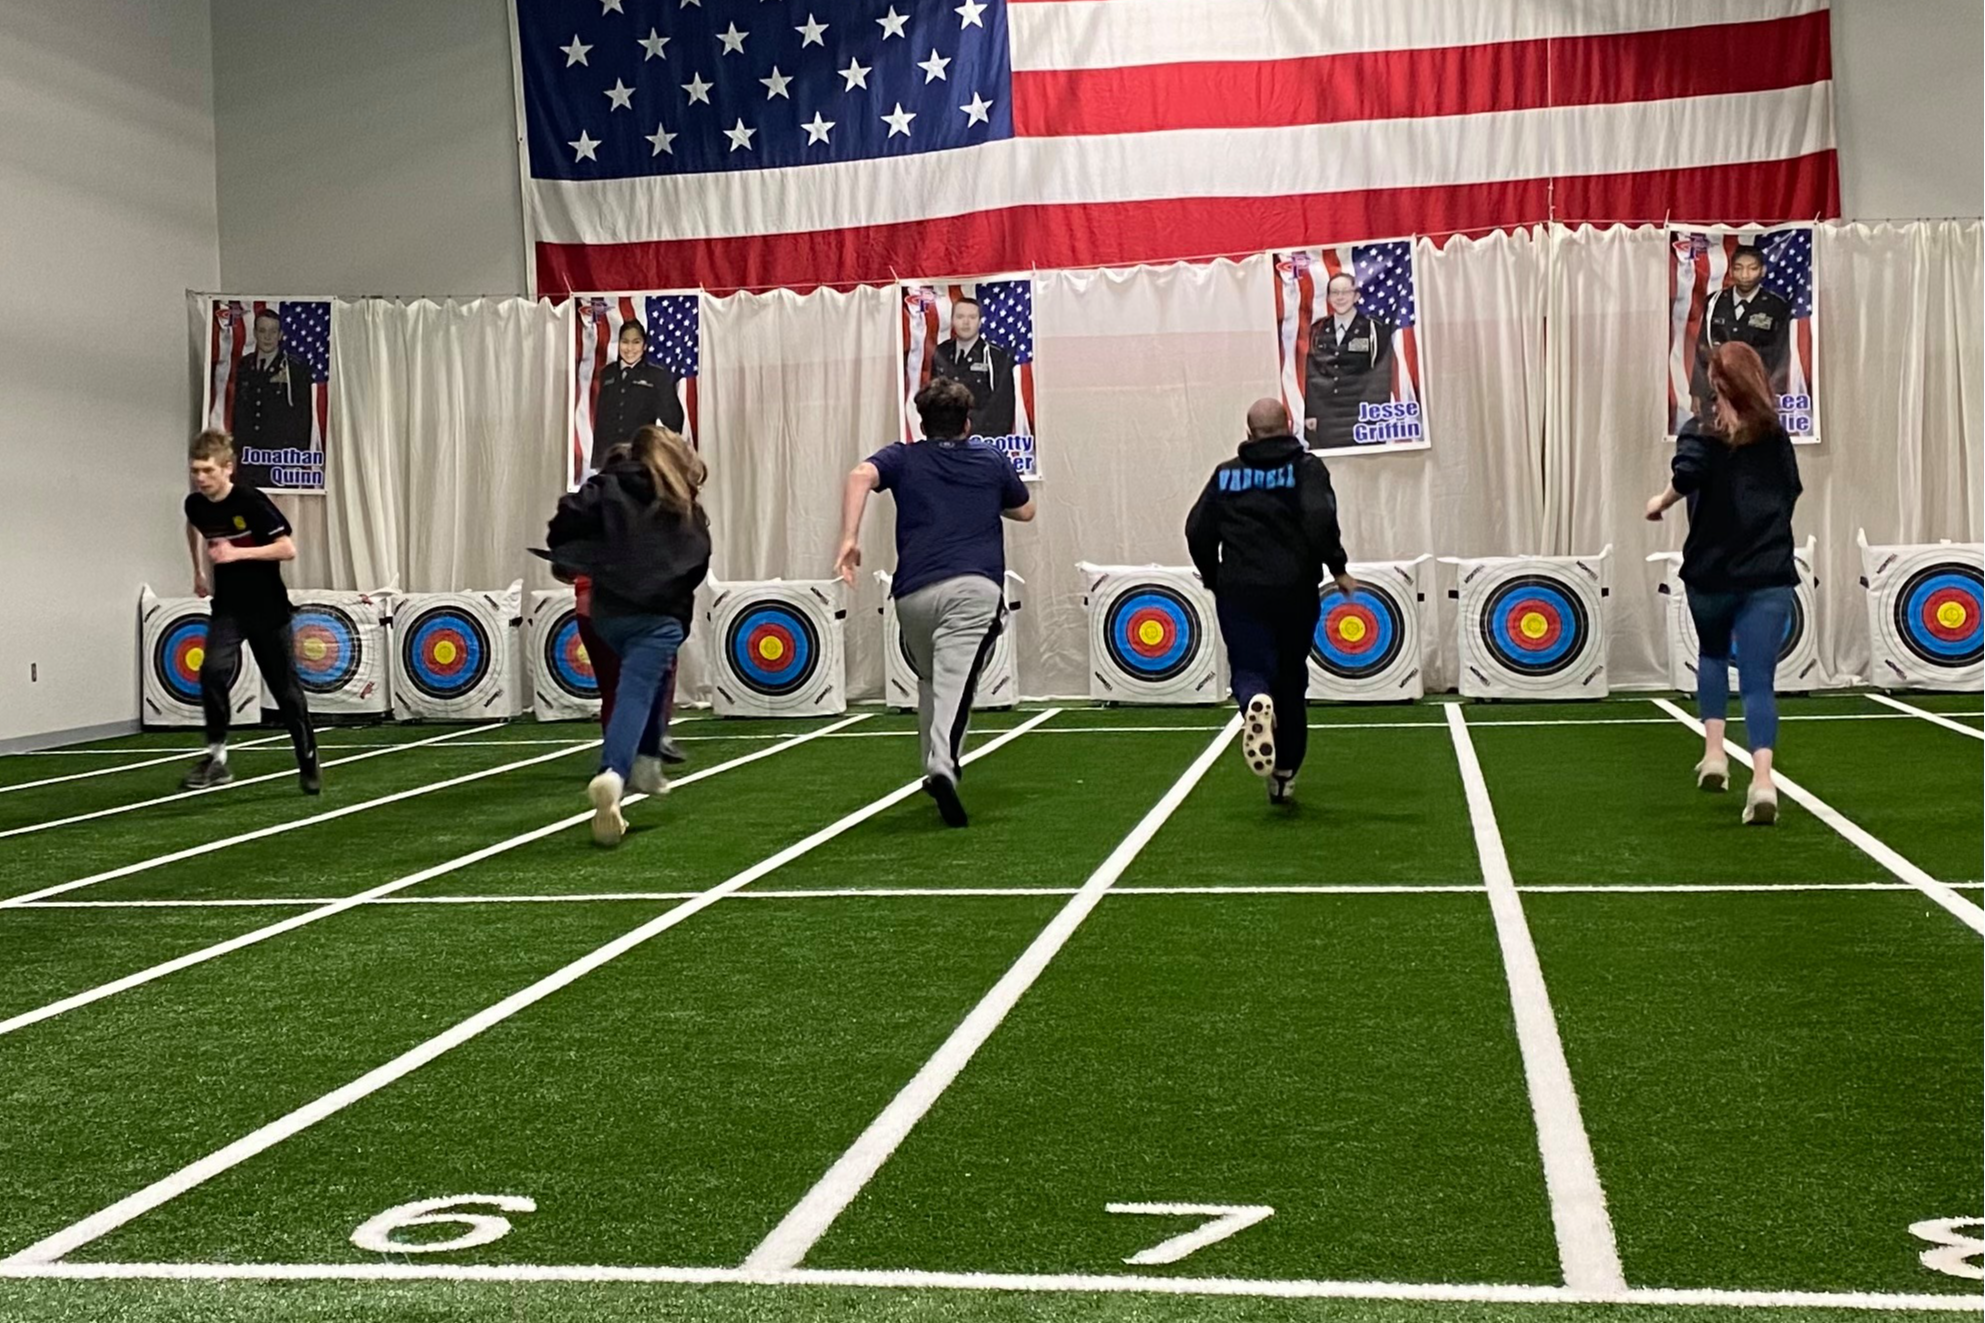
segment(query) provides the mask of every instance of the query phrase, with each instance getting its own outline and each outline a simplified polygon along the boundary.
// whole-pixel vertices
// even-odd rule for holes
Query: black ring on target
[[[405,674],[420,692],[439,701],[457,699],[473,691],[486,678],[493,660],[494,644],[481,620],[471,612],[454,604],[441,604],[418,610],[401,632],[400,651]]]
[[[363,660],[363,642],[357,624],[347,612],[337,606],[321,604],[307,604],[296,609],[292,617],[292,652],[299,683],[308,694],[323,695],[336,693],[345,687],[357,672]]]
[[[1193,664],[1203,645],[1203,630],[1199,612],[1187,597],[1169,586],[1145,583],[1122,590],[1111,604],[1105,622],[1106,651],[1113,664],[1138,680],[1157,683],[1177,676]]]
[[[732,670],[747,688],[764,697],[781,697],[800,689],[813,677],[820,663],[821,641],[814,623],[800,610],[787,601],[768,598],[751,601],[733,617],[723,645]]]
[[[579,701],[593,701],[601,697],[598,679],[580,633],[577,608],[567,607],[544,635],[543,658],[545,672],[562,692]]]
[[[209,620],[207,612],[188,612],[172,618],[159,632],[152,654],[152,670],[175,700],[196,705],[202,700],[199,673],[204,659]]]
[[[1978,663],[1985,654],[1985,634],[1981,633],[1981,605],[1985,603],[1985,577],[1978,568],[1960,562],[1946,561],[1929,565],[1911,574],[1895,597],[1894,621],[1899,637],[1910,653],[1925,663],[1942,669],[1958,669]]]
[[[1490,592],[1479,614],[1479,631],[1487,650],[1499,665],[1512,672],[1529,677],[1544,677],[1558,674],[1578,663],[1590,644],[1590,618],[1580,594],[1561,577],[1533,573],[1506,580]]]
[[[1333,586],[1323,594],[1319,619],[1311,641],[1310,658],[1330,676],[1349,681],[1361,680],[1382,672],[1397,659],[1405,643],[1406,621],[1399,603],[1385,587],[1362,580],[1348,597]]]

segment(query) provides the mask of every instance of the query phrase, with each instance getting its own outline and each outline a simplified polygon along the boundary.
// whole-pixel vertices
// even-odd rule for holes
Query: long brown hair
[[[1747,445],[1770,433],[1778,424],[1778,411],[1763,363],[1757,351],[1748,344],[1732,341],[1720,345],[1713,354],[1708,369],[1709,382],[1718,395],[1728,401],[1738,418],[1738,426],[1724,438],[1733,447]]]
[[[680,515],[686,515],[694,508],[699,493],[707,478],[707,466],[679,433],[653,423],[638,429],[628,444],[629,455],[647,468],[656,491],[658,505]]]

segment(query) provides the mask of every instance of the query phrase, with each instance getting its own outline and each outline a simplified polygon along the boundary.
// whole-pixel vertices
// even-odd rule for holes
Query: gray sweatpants
[[[919,680],[919,745],[926,775],[943,775],[956,782],[975,688],[1003,623],[1003,592],[1001,586],[979,575],[962,575],[925,586],[895,601],[903,644]]]

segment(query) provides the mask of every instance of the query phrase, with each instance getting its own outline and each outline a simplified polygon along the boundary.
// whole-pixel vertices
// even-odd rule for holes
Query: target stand
[[[295,668],[312,717],[383,719],[391,709],[390,667],[387,659],[390,598],[385,592],[365,593],[304,590],[292,592],[292,647]],[[260,698],[265,709],[276,707],[264,684]]]
[[[533,713],[538,721],[597,719],[601,705],[600,687],[579,630],[574,590],[532,591],[526,617],[526,656],[530,674]]]
[[[1313,701],[1350,702],[1394,702],[1419,700],[1425,692],[1422,661],[1423,567],[1430,557],[1424,555],[1411,561],[1352,563],[1347,568],[1359,586],[1348,597],[1328,581],[1321,588],[1321,611],[1309,655],[1307,697]]]
[[[516,679],[516,637],[519,631],[522,588],[520,580],[503,591],[410,594],[396,599],[392,617],[392,692],[395,711],[401,718],[419,720],[507,720],[522,711],[521,687]]]
[[[711,709],[716,716],[777,717],[837,715],[846,711],[844,638],[845,588],[837,580],[711,583],[712,599],[705,616],[715,659]]]
[[[1985,567],[1985,545],[1948,543],[1870,546],[1863,531],[1857,530],[1871,628],[1871,683],[1879,687],[1963,691],[1978,691],[1985,680],[1985,665],[1981,661],[1981,613],[1985,608],[1985,590],[1981,590],[1981,567]]]
[[[1224,697],[1213,595],[1204,587],[1193,568],[1103,566],[1082,562],[1077,567],[1085,579],[1085,601],[1090,623],[1090,694],[1093,699],[1112,703],[1193,705],[1218,704]]]
[[[1608,693],[1605,605],[1610,592],[1611,545],[1592,557],[1519,557],[1446,560],[1458,567],[1459,587],[1449,592],[1459,605],[1460,694],[1470,698],[1553,700],[1600,698]]]
[[[1808,692],[1830,686],[1831,681],[1819,664],[1817,629],[1817,577],[1813,568],[1816,539],[1811,537],[1794,555],[1799,581],[1795,588],[1793,612],[1779,650],[1774,682],[1776,692]],[[1652,553],[1647,560],[1664,568],[1656,591],[1664,596],[1670,686],[1687,694],[1696,691],[1700,649],[1699,638],[1687,603],[1686,586],[1679,578],[1680,553]],[[1727,682],[1732,693],[1740,691],[1734,648]]]
[[[211,603],[204,597],[161,599],[147,585],[141,589],[141,721],[147,727],[202,727],[205,722],[198,674],[204,657]],[[230,724],[255,725],[260,720],[261,690],[258,670],[245,643],[230,692]]]
[[[1002,625],[979,675],[972,705],[974,710],[1013,708],[1020,699],[1012,639],[1012,613],[1022,609],[1021,594],[1025,580],[1008,571],[1004,579],[1004,614]],[[888,595],[893,576],[879,570],[874,576],[885,592],[885,605],[879,610],[884,619],[884,704],[892,710],[915,710],[918,705],[918,681],[910,654],[904,645],[893,596]]]

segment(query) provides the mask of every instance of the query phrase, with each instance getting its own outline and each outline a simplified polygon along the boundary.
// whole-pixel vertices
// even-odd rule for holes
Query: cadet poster
[[[602,466],[609,450],[630,440],[643,425],[658,424],[673,430],[695,445],[698,439],[697,382],[700,358],[700,295],[694,291],[575,295],[575,354],[570,401],[572,422],[566,466],[569,487],[575,489]]]
[[[1794,443],[1820,440],[1816,406],[1816,372],[1819,325],[1813,265],[1813,230],[1808,224],[1770,229],[1713,227],[1668,230],[1670,322],[1666,436],[1672,439],[1693,415],[1710,417],[1711,395],[1706,368],[1715,347],[1734,340],[1749,344],[1761,354],[1778,405],[1781,424]]]
[[[937,377],[948,377],[962,382],[973,392],[974,406],[970,419],[971,436],[1002,448],[1024,480],[1040,477],[1035,441],[1031,277],[1016,275],[959,283],[915,282],[902,285],[900,319],[902,435],[905,441],[921,438],[920,421],[912,400],[917,392]]]
[[[265,299],[215,296],[207,300],[208,330],[204,372],[203,427],[230,432],[236,446],[236,479],[264,491],[279,494],[323,494],[324,462],[329,433],[328,390],[331,338],[331,305],[329,299]]]
[[[1332,455],[1395,452],[1429,447],[1423,412],[1421,348],[1417,339],[1417,290],[1411,238],[1274,254],[1275,308],[1283,399],[1309,448]]]

